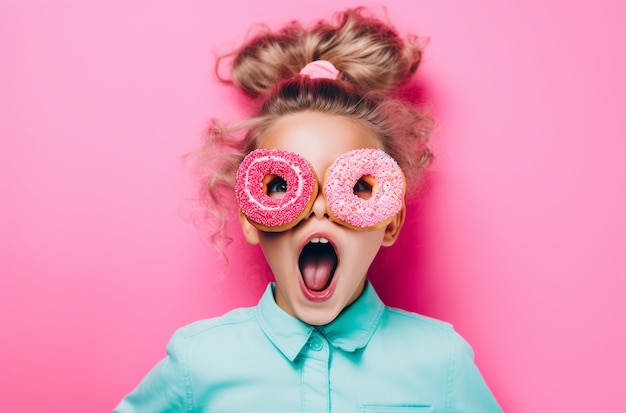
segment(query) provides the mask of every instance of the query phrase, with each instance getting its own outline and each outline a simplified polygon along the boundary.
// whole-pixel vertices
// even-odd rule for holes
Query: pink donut
[[[327,204],[327,211],[330,217],[337,222],[355,229],[366,230],[375,230],[386,226],[391,220],[402,208],[404,204],[405,184],[404,175],[396,162],[390,155],[379,149],[357,149],[341,155],[326,171],[323,191]],[[372,192],[370,199],[363,199],[354,194],[354,188],[357,183],[361,179],[371,186]]]
[[[317,194],[318,190],[317,178],[312,168],[303,157],[295,153],[274,149],[259,149],[251,152],[245,157],[238,168],[235,188],[237,200],[241,210],[248,220],[260,230],[273,232],[284,231],[296,225],[310,210]],[[281,177],[287,183],[286,192],[280,197],[272,197],[268,195],[268,185],[274,177]]]

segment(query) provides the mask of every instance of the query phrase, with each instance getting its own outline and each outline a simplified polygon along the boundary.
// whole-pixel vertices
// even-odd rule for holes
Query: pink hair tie
[[[331,79],[336,80],[339,74],[339,72],[331,62],[324,60],[317,60],[308,64],[300,71],[300,75],[308,76],[312,79],[322,78],[323,79]]]

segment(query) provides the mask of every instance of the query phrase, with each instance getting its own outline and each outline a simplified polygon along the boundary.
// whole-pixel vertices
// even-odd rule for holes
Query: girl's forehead
[[[304,157],[311,163],[324,160],[333,160],[342,154],[358,148],[381,148],[380,142],[375,136],[357,121],[344,117],[315,112],[302,112],[285,116],[276,121],[259,139],[257,147],[265,149],[279,149],[297,153]]]

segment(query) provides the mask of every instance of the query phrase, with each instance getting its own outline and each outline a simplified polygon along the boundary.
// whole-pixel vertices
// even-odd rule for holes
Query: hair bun
[[[234,53],[232,82],[250,95],[256,97],[272,89],[283,80],[297,76],[303,67],[314,60],[326,60],[332,63],[340,72],[338,80],[350,83],[356,90],[364,92],[372,90],[385,91],[391,90],[408,79],[415,72],[421,59],[422,49],[416,37],[401,38],[393,26],[375,17],[364,8],[353,8],[337,14],[332,22],[321,20],[310,29],[306,29],[298,22],[294,21],[274,33],[266,27]]]

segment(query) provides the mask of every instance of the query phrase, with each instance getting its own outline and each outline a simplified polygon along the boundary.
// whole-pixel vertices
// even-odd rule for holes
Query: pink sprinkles
[[[391,156],[379,149],[357,149],[342,155],[330,166],[326,178],[324,189],[329,209],[335,217],[353,226],[365,229],[376,225],[397,214],[402,208],[405,189],[403,175],[399,166]],[[378,187],[370,199],[362,199],[355,195],[353,191],[354,186],[362,176],[370,175],[376,180]]]
[[[296,220],[307,207],[317,182],[314,173],[306,160],[298,154],[286,151],[274,149],[259,149],[251,152],[245,157],[238,168],[235,189],[238,205],[249,220],[268,227],[279,227]],[[273,198],[264,193],[263,182],[264,178],[269,175],[277,175],[287,182],[287,191],[282,198]]]

